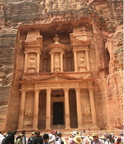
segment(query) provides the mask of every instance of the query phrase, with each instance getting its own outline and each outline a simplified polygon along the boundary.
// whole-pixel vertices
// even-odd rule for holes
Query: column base
[[[99,130],[100,128],[96,125],[95,125],[90,128],[94,130]]]
[[[69,130],[71,128],[69,127],[65,127],[66,130]]]
[[[51,128],[45,128],[45,130],[51,130]]]
[[[37,128],[33,128],[34,132],[35,131],[39,130]]]
[[[82,126],[79,126],[78,129],[82,129]]]
[[[25,129],[17,129],[17,131],[21,131]]]

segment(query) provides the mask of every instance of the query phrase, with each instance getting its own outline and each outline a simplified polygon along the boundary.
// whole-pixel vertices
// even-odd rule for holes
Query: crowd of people
[[[27,137],[25,130],[21,131],[20,135],[19,133],[18,135],[16,130],[13,131],[6,134],[7,133],[4,133],[0,132],[0,144],[123,144],[124,142],[123,132],[122,132],[117,136],[112,133],[92,133],[92,135],[89,135],[91,134],[85,132],[84,130],[80,131],[76,130],[67,135],[63,136],[63,135],[60,131],[56,131],[56,130],[50,132],[50,134],[44,133],[41,134],[39,131],[35,132],[32,132],[30,136],[28,135]]]

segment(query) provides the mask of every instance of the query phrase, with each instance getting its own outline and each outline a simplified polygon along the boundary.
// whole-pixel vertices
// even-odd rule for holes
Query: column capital
[[[46,90],[52,90],[52,88],[46,88]]]
[[[35,52],[38,54],[41,54],[41,52],[39,51]]]
[[[53,50],[52,53],[50,50],[49,54],[52,55],[54,54]]]
[[[85,49],[86,52],[90,51],[88,50],[90,49]]]
[[[24,54],[28,54],[29,52],[28,51],[24,51]]]
[[[26,92],[28,90],[25,88],[20,89],[21,92]]]
[[[39,92],[41,90],[39,89],[34,89],[35,92]]]
[[[60,52],[60,54],[64,55],[64,52]]]
[[[94,87],[89,87],[88,89],[89,91],[93,91],[94,89]]]
[[[68,92],[69,90],[69,88],[63,88],[64,92]]]
[[[73,52],[77,52],[79,50],[75,50],[74,48]]]
[[[80,91],[80,88],[75,88],[76,91]]]

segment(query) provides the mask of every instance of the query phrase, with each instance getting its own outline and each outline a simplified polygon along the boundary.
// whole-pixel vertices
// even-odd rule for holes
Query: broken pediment
[[[24,48],[38,47],[40,46],[41,48],[43,44],[42,43],[43,38],[41,34],[40,36],[40,31],[37,29],[29,29],[28,34],[27,32],[26,40],[21,42],[23,43],[22,44]]]
[[[29,41],[22,41],[22,44],[25,49],[27,48],[36,47],[41,47],[41,49],[43,44],[42,43],[42,39],[43,37],[42,36],[38,36],[35,40]]]
[[[81,40],[72,33],[70,35],[71,44],[72,46],[79,45],[83,45],[86,46],[84,45],[89,46],[91,44],[91,40],[89,39],[85,40]]]

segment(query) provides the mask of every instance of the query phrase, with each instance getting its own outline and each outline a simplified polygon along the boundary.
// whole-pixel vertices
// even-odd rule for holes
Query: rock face
[[[123,65],[122,61],[123,55],[122,40],[122,0],[115,1],[115,0],[89,0],[84,1],[80,0],[32,0],[28,1],[24,0],[0,0],[0,114],[1,112],[0,121],[0,130],[8,130],[17,129],[17,125],[18,119],[17,115],[19,110],[14,111],[18,107],[18,103],[20,92],[20,86],[19,81],[22,74],[22,69],[21,67],[17,69],[16,62],[15,62],[17,53],[22,53],[21,49],[16,49],[19,40],[25,39],[26,32],[21,34],[22,37],[20,38],[19,30],[24,26],[28,28],[32,26],[44,25],[48,24],[50,31],[54,32],[54,29],[69,31],[72,28],[69,25],[67,29],[63,25],[62,27],[61,23],[71,22],[76,26],[77,21],[81,21],[85,24],[91,25],[93,33],[91,42],[92,44],[90,56],[91,58],[90,62],[92,71],[92,75],[95,79],[94,83],[94,91],[97,120],[99,128],[103,129],[120,128],[122,127],[122,110],[123,106],[122,91],[122,75]],[[60,27],[57,27],[57,24],[60,24]],[[11,124],[11,127],[8,126]]]

